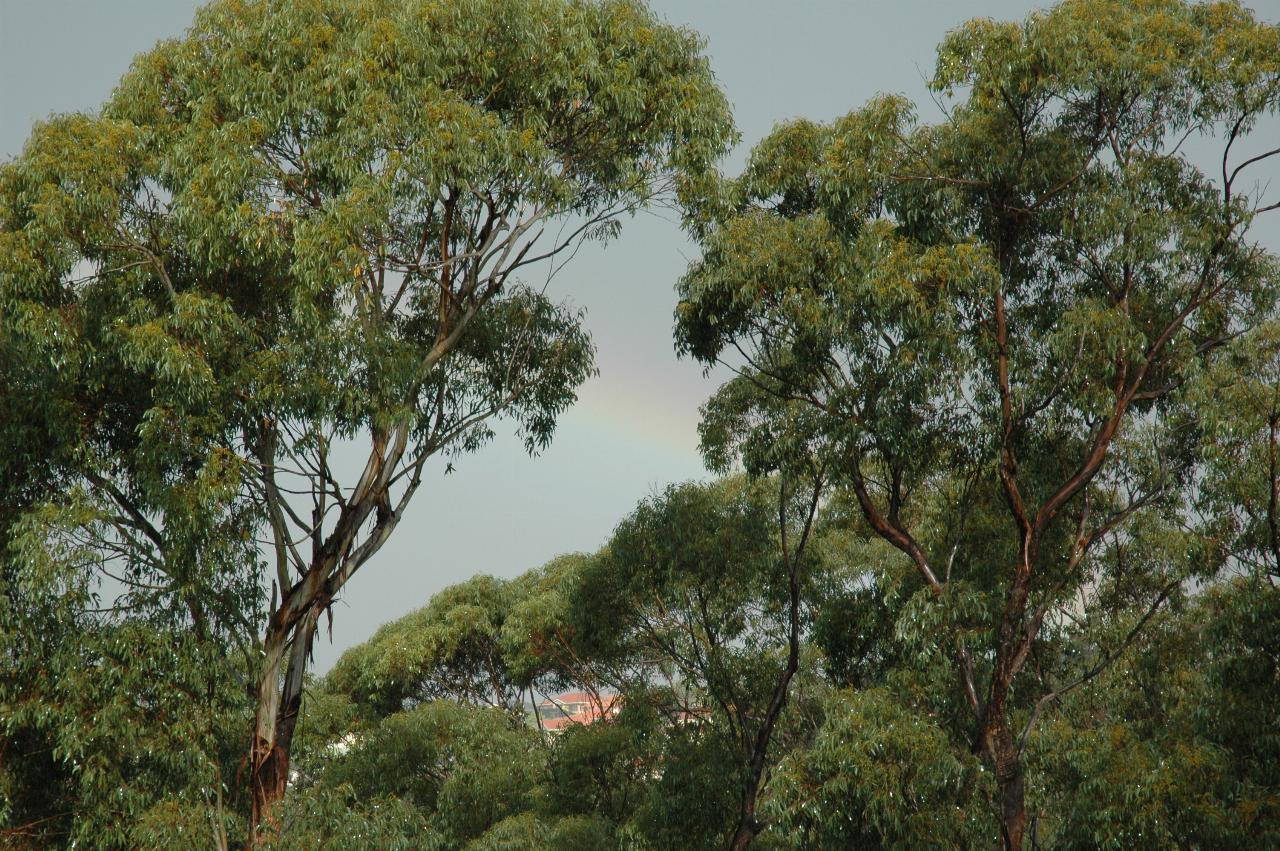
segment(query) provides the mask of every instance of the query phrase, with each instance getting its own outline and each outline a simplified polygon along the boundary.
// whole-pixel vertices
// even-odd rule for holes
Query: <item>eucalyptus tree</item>
[[[568,689],[588,691],[600,706],[604,704],[603,687],[618,679],[600,667],[608,661],[587,656],[578,639],[580,624],[572,605],[579,593],[591,593],[580,586],[591,557],[568,553],[508,581],[482,574],[439,591],[424,607],[383,626],[368,641],[345,652],[324,679],[324,691],[349,697],[362,712],[381,717],[429,700],[450,700],[470,705],[499,708],[521,722],[537,697]]]
[[[1248,330],[1221,350],[1199,375],[1194,386],[1194,404],[1205,462],[1197,493],[1200,523],[1211,537],[1219,541],[1239,574],[1255,577],[1274,594],[1280,575],[1280,322],[1273,320]]]
[[[326,689],[347,695],[377,715],[388,715],[411,705],[437,699],[447,699],[475,706],[495,707],[519,715],[524,692],[511,676],[501,640],[507,612],[517,601],[508,581],[482,575],[449,587],[434,596],[424,608],[383,626],[370,640],[345,652],[325,679]]]
[[[215,302],[188,294],[166,320],[186,333],[180,344],[150,312],[136,267],[93,274],[93,263],[105,263],[118,211],[117,188],[128,182],[135,161],[121,148],[127,136],[88,116],[68,116],[37,127],[22,157],[0,167],[0,388],[5,446],[0,461],[0,737],[6,740],[4,842],[75,843],[124,848],[146,844],[142,833],[168,800],[201,814],[194,822],[216,843],[226,844],[234,807],[222,793],[235,776],[236,727],[253,711],[243,688],[261,599],[252,532],[260,516],[253,505],[238,498],[239,461],[216,438],[235,382],[208,382],[208,367],[232,369],[244,340]]]
[[[540,567],[526,572],[512,580],[513,601],[503,623],[501,638],[505,660],[513,680],[527,690],[531,699],[567,690],[584,691],[599,706],[605,706],[608,684],[618,682],[617,672],[610,669],[610,660],[593,656],[581,644],[582,622],[575,604],[588,589],[583,584],[592,574],[593,557],[583,552],[558,556]]]
[[[397,806],[408,805],[413,817],[406,822],[421,821],[423,835],[407,847],[463,848],[507,817],[533,811],[539,799],[545,758],[537,732],[523,725],[511,725],[509,716],[500,710],[442,700],[426,702],[386,717],[353,737],[345,752],[332,756],[307,785],[299,784],[297,800],[286,800],[285,809],[321,805],[335,793],[359,804],[368,814],[369,824],[376,824],[379,808],[394,812]],[[314,825],[331,834],[338,848],[366,845],[336,832],[341,820]],[[301,844],[310,845],[313,840],[304,838]]]
[[[979,848],[989,845],[991,818],[981,805],[989,791],[974,756],[956,748],[945,730],[882,688],[836,691],[824,705],[824,718],[811,744],[787,754],[779,764],[767,811],[776,824],[773,834],[781,847],[818,851],[848,848],[889,849]]]
[[[188,33],[139,57],[98,116],[61,116],[37,127],[22,154],[0,176],[5,359],[22,358],[33,387],[61,388],[47,418],[60,453],[40,455],[38,421],[23,448],[57,470],[49,476],[110,514],[100,545],[122,551],[139,581],[196,600],[203,586],[186,581],[204,551],[184,523],[233,515],[267,532],[270,595],[255,668],[256,717],[249,769],[255,836],[285,789],[304,676],[317,626],[352,575],[375,555],[397,527],[433,456],[475,450],[489,437],[494,417],[511,419],[531,452],[543,446],[591,365],[591,345],[576,313],[550,301],[539,282],[585,238],[611,236],[625,213],[694,178],[721,152],[732,131],[726,106],[693,34],[664,24],[638,3],[511,0],[436,3],[413,0],[225,0],[202,9]],[[360,454],[353,476],[333,459]],[[198,605],[186,615],[195,629],[205,614]]]
[[[242,761],[247,702],[236,669],[236,656],[212,642],[200,640],[189,631],[135,617],[111,622],[96,615],[83,585],[63,594],[25,588],[20,607],[0,606],[0,740],[4,741],[0,773],[0,846],[12,849],[70,847],[122,849],[173,847],[150,839],[165,824],[180,823],[200,845],[224,847],[243,835],[243,821],[225,790]]]
[[[885,96],[827,126],[801,121],[781,126],[755,149],[740,179],[707,182],[687,213],[705,251],[682,281],[676,333],[682,350],[709,363],[727,354],[739,374],[709,402],[703,426],[704,449],[721,466],[738,457],[758,472],[772,468],[769,447],[780,441],[811,448],[859,506],[865,524],[910,561],[921,589],[898,626],[909,638],[926,632],[952,667],[957,698],[969,711],[968,741],[994,773],[1003,846],[1022,848],[1026,826],[1023,756],[1039,690],[1048,705],[1078,681],[1025,675],[1046,625],[1074,613],[1072,601],[1108,569],[1098,546],[1127,535],[1143,514],[1184,515],[1195,463],[1187,380],[1232,337],[1274,315],[1278,276],[1275,258],[1252,241],[1250,224],[1276,207],[1250,179],[1280,152],[1246,150],[1259,120],[1280,106],[1280,32],[1233,3],[1070,1],[1017,24],[978,20],[957,29],[940,45],[933,89],[944,97],[945,121],[920,127],[903,99]],[[1152,580],[1126,639],[1181,587],[1187,561],[1139,561]],[[1208,173],[1189,160],[1183,145],[1194,136],[1197,145],[1218,145]],[[1098,658],[1104,665],[1130,643],[1123,639]]]
[[[581,652],[620,678],[613,683],[629,701],[651,693],[666,716],[677,749],[664,754],[666,764],[661,782],[675,791],[693,784],[710,756],[728,775],[722,787],[730,797],[726,812],[715,812],[705,802],[671,801],[659,829],[669,831],[657,845],[695,840],[742,850],[768,827],[758,805],[771,767],[777,760],[779,732],[801,661],[809,614],[807,591],[817,570],[812,546],[825,479],[820,470],[811,469],[806,479],[795,472],[762,483],[730,478],[712,485],[684,484],[640,504],[617,528],[607,545],[584,571],[574,595],[574,618]],[[682,808],[698,822],[681,823],[676,814]],[[690,727],[696,731],[680,753],[681,739]],[[678,791],[664,797],[684,798]]]
[[[1214,582],[1184,604],[1158,612],[1144,638],[1144,652],[1121,658],[1109,675],[1065,696],[1059,709],[1036,730],[1036,746],[1029,755],[1036,765],[1029,791],[1039,815],[1039,839],[1044,846],[1067,848],[1269,847],[1280,840],[1280,738],[1275,733],[1280,694],[1277,653],[1279,621],[1274,598],[1259,597],[1254,578],[1234,576]]]

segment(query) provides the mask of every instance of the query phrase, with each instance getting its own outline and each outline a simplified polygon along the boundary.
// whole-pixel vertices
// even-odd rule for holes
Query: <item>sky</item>
[[[378,626],[418,608],[440,589],[481,572],[510,578],[566,552],[595,550],[638,501],[677,481],[709,478],[697,450],[699,409],[724,376],[704,376],[701,366],[676,358],[671,335],[675,283],[696,253],[669,215],[642,214],[626,222],[621,237],[603,248],[590,242],[550,285],[550,293],[586,310],[586,323],[595,341],[600,374],[581,388],[578,403],[562,417],[552,446],[536,458],[527,457],[519,441],[498,424],[499,438],[476,454],[455,461],[455,473],[426,481],[392,539],[348,584],[334,610],[332,643],[325,633],[316,646],[315,669],[322,674],[347,647],[366,640]],[[1046,4],[1019,0],[653,0],[649,3],[664,19],[702,32],[715,74],[731,101],[742,142],[723,167],[736,173],[749,149],[779,121],[800,117],[830,121],[880,92],[900,92],[916,102],[923,121],[938,116],[925,88],[937,44],[949,30],[971,17],[1018,19]],[[106,97],[136,54],[186,29],[199,3],[188,0],[0,0],[0,161],[18,155],[33,123],[52,113],[95,109]],[[1249,4],[1263,20],[1280,21],[1280,0],[1255,0]],[[1263,242],[1280,251],[1280,223],[1272,220],[1261,234]],[[1272,122],[1256,138],[1280,139],[1280,122]],[[1280,188],[1280,170],[1267,175]]]

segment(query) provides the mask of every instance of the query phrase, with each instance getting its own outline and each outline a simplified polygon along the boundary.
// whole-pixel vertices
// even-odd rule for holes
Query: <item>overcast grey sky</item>
[[[426,483],[392,540],[349,584],[334,612],[333,644],[323,637],[316,651],[317,670],[324,672],[344,649],[365,639],[380,625],[422,605],[440,588],[480,572],[511,577],[564,552],[596,549],[638,500],[671,482],[706,476],[697,449],[698,408],[717,384],[693,364],[676,360],[671,341],[673,286],[694,252],[674,222],[646,214],[626,223],[621,238],[602,249],[590,243],[553,283],[552,291],[587,310],[587,323],[597,344],[600,376],[583,387],[578,405],[563,417],[553,447],[530,460],[507,434],[476,455],[459,460],[455,474]],[[651,5],[670,22],[692,26],[707,37],[712,64],[731,101],[744,142],[726,167],[736,171],[746,151],[780,120],[796,117],[830,120],[885,90],[915,99],[925,121],[937,116],[925,90],[936,44],[948,30],[971,16],[1019,19],[1045,3],[1022,0],[683,0],[652,0]],[[55,112],[92,109],[104,100],[135,54],[186,28],[198,3],[191,0],[0,0],[0,160],[18,154],[33,122]],[[1280,20],[1280,0],[1255,0],[1250,4],[1265,20]],[[1280,249],[1280,223],[1268,222],[1263,241]],[[1274,140],[1280,123],[1267,127]],[[1280,172],[1269,175],[1280,188]]]

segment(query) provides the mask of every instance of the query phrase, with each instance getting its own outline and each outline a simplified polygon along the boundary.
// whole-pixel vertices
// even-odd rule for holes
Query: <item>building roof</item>
[[[540,718],[542,729],[557,732],[573,725],[587,725],[604,718],[616,715],[621,708],[621,699],[619,695],[605,695],[597,696],[584,692],[569,692],[551,696],[538,703],[539,710],[548,709],[559,709],[564,713],[558,716]],[[574,707],[578,711],[568,712],[563,710],[568,707]]]
[[[590,704],[595,702],[596,698],[592,695],[583,691],[574,691],[546,697],[543,701],[539,702],[538,706],[558,706],[566,704],[586,703]]]

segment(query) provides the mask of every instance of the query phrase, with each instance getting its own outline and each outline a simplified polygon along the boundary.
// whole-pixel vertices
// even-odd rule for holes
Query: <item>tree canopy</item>
[[[139,57],[98,115],[66,115],[37,126],[21,155],[0,172],[0,305],[4,305],[3,358],[23,403],[5,429],[16,449],[7,459],[4,521],[42,511],[51,522],[26,524],[14,533],[30,549],[70,538],[87,549],[86,563],[121,558],[125,608],[165,609],[203,634],[226,628],[254,646],[257,714],[251,761],[254,824],[268,820],[287,783],[290,744],[315,629],[345,584],[386,542],[420,484],[429,458],[481,447],[495,418],[511,420],[531,452],[543,447],[591,366],[592,348],[578,312],[552,302],[539,285],[582,239],[612,236],[621,216],[687,182],[719,156],[732,130],[727,108],[693,34],[664,24],[637,2],[479,2],[226,2],[202,8],[189,32]],[[338,445],[364,454],[361,471],[347,480],[332,459]],[[260,574],[254,537],[264,538],[272,567]]]
[[[1067,1],[1018,25],[976,20],[951,33],[940,47],[932,87],[944,100],[945,121],[921,126],[904,99],[886,95],[826,126],[802,120],[780,126],[754,149],[741,177],[711,182],[689,213],[705,250],[681,282],[676,337],[684,352],[711,364],[727,352],[738,373],[708,404],[702,429],[708,459],[722,469],[738,458],[753,472],[787,468],[795,454],[817,456],[856,501],[866,525],[913,563],[921,585],[910,614],[953,665],[958,695],[971,711],[967,738],[998,779],[1004,847],[1022,848],[1027,822],[1022,762],[1028,727],[1040,712],[1017,705],[1032,696],[1016,686],[1046,626],[1080,590],[1107,582],[1108,564],[1099,547],[1177,520],[1194,498],[1199,418],[1190,395],[1198,377],[1275,314],[1280,264],[1249,235],[1252,221],[1272,209],[1248,171],[1274,153],[1249,156],[1238,147],[1280,102],[1280,33],[1235,4]],[[1189,559],[1157,549],[1144,555],[1144,578],[1124,593],[1146,595],[1154,611],[1193,573],[1216,571],[1217,559]],[[1189,137],[1218,144],[1207,168],[1182,150]],[[1042,669],[1035,672],[1045,701],[1061,693]]]
[[[1068,0],[1015,24],[975,19],[946,35],[930,85],[941,117],[925,122],[906,98],[885,94],[833,121],[787,120],[754,147],[737,177],[717,171],[735,132],[700,39],[630,0],[214,0],[184,34],[140,55],[99,112],[51,117],[0,175],[0,843],[6,846],[505,849],[1244,848],[1280,843],[1280,260],[1253,226],[1280,207],[1259,176],[1280,157],[1264,130],[1280,111],[1280,31],[1235,2]],[[583,314],[548,297],[547,284],[585,239],[611,240],[627,215],[651,203],[677,204],[700,251],[676,285],[675,342],[678,353],[732,372],[702,409],[701,450],[718,480],[655,487],[593,552],[564,555],[514,578],[480,575],[450,587],[346,654],[323,679],[310,675],[312,645],[353,575],[379,556],[439,462],[481,449],[503,423],[537,454],[595,366]],[[538,705],[573,691],[593,711],[550,725]],[[417,555],[424,571],[443,568],[430,548]]]

